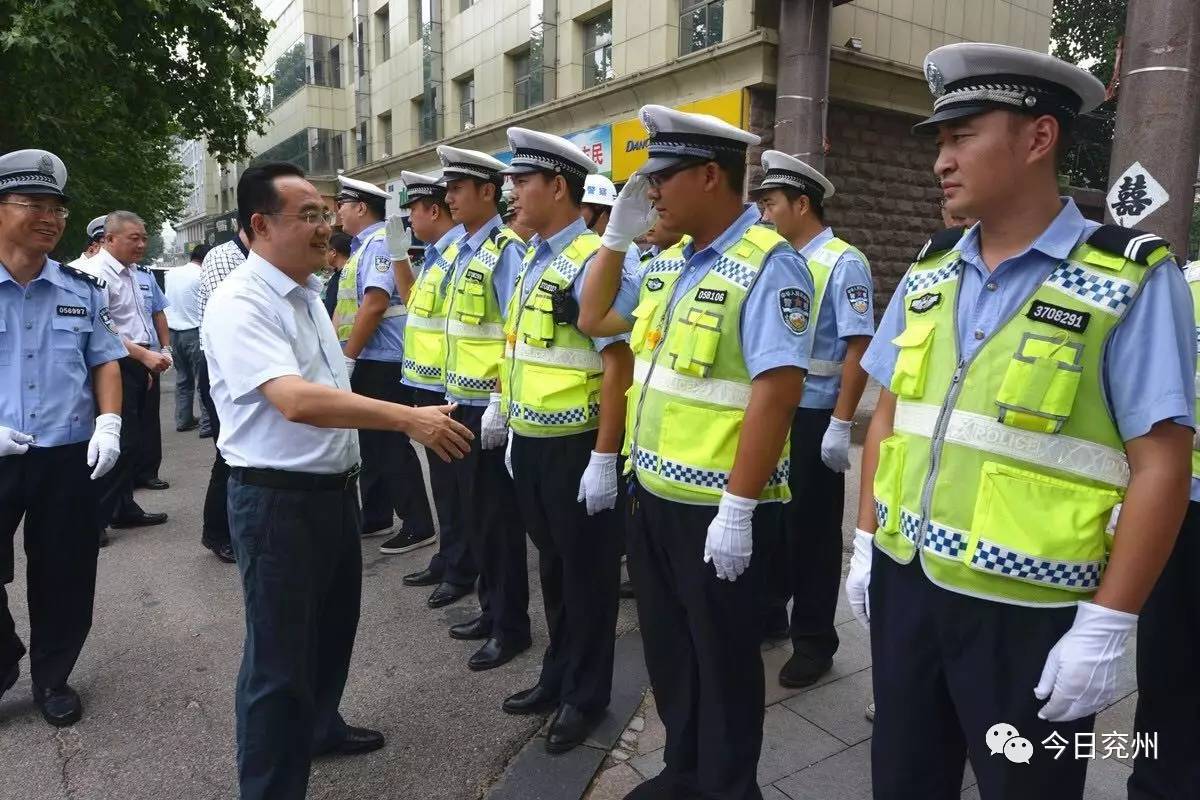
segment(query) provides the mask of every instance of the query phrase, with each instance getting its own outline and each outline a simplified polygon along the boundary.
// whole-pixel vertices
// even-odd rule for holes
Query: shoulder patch
[[[65,273],[71,276],[88,282],[100,289],[106,288],[106,283],[103,279],[79,269],[64,264],[60,264],[60,269]]]
[[[1099,250],[1122,257],[1130,261],[1146,266],[1152,266],[1172,254],[1169,243],[1157,235],[1134,228],[1127,228],[1115,225],[1107,224],[1099,227],[1088,237],[1087,244]]]
[[[375,257],[374,268],[381,273],[387,273],[391,268],[391,261],[390,256],[381,255]]]
[[[921,249],[914,259],[914,264],[930,257],[952,250],[964,235],[966,228],[959,226],[940,230],[933,235]]]
[[[778,296],[780,312],[784,323],[792,333],[798,335],[802,334],[807,330],[810,316],[811,300],[807,292],[798,287],[788,287],[779,290]]]

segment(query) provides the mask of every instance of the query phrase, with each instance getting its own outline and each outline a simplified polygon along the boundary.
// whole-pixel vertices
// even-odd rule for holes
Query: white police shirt
[[[358,435],[355,430],[322,428],[288,421],[260,390],[261,385],[277,377],[295,375],[307,381],[350,391],[350,383],[336,335],[320,296],[320,281],[310,275],[305,286],[301,286],[252,250],[244,265],[229,275],[213,293],[207,305],[201,327],[201,341],[208,363],[212,397],[221,421],[218,447],[230,466],[275,469],[324,474],[345,473],[360,462]]]
[[[109,313],[117,334],[124,339],[143,346],[154,345],[157,341],[150,309],[146,305],[142,290],[137,280],[136,267],[132,265],[123,265],[105,249],[101,249],[87,264],[87,271],[105,281],[108,298]]]

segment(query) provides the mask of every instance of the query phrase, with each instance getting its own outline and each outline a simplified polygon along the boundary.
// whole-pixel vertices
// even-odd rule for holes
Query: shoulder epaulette
[[[136,264],[136,269],[149,273],[152,271],[147,267],[143,265],[139,264],[137,266]]]
[[[1157,235],[1133,228],[1129,228],[1108,224],[1097,227],[1087,239],[1087,245],[1110,254],[1121,256],[1129,261],[1146,266],[1153,266],[1163,259],[1172,255],[1169,243]]]
[[[77,268],[69,266],[65,264],[60,264],[59,267],[65,273],[74,277],[88,282],[100,289],[106,288],[106,283],[103,279]]]
[[[950,251],[961,240],[966,230],[963,226],[941,229],[933,235],[921,249],[914,259],[914,263],[918,263],[930,257]]]

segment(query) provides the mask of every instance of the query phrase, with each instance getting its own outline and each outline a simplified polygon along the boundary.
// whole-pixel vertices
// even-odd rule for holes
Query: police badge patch
[[[376,271],[383,273],[387,273],[391,268],[391,261],[389,257],[385,256],[376,256],[374,264]]]
[[[863,285],[854,285],[846,288],[846,294],[850,305],[853,310],[860,315],[865,315],[869,307],[869,292],[867,287]]]
[[[941,303],[942,295],[939,291],[935,293],[927,293],[913,299],[909,304],[909,309],[913,312],[919,314],[925,313],[930,310],[936,307]]]
[[[647,280],[646,286],[648,291],[657,291],[663,289],[664,283],[660,278],[654,277]]]
[[[808,294],[798,287],[790,287],[779,290],[779,305],[782,318],[786,325],[797,335],[804,333],[808,329],[811,302]]]
[[[98,315],[99,318],[109,332],[115,335],[116,331],[110,316],[108,308],[104,307],[99,310]]]

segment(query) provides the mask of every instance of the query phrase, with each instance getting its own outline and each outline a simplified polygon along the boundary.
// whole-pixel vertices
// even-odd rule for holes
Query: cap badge
[[[925,67],[925,75],[931,93],[936,97],[942,96],[945,92],[945,79],[943,73],[935,63],[931,62],[926,62]]]
[[[51,159],[48,155],[42,155],[39,159],[37,165],[38,171],[49,175],[53,175],[53,163]]]

